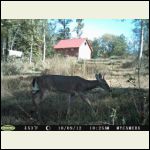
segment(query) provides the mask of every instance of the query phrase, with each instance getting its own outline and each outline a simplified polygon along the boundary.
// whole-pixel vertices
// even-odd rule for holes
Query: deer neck
[[[99,86],[99,82],[96,80],[90,80],[92,81],[88,81],[86,86],[86,90],[91,90]]]

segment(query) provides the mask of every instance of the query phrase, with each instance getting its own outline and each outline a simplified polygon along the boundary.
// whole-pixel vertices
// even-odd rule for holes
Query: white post
[[[30,56],[30,65],[32,61],[32,52],[33,40],[33,34],[31,37],[31,43]]]

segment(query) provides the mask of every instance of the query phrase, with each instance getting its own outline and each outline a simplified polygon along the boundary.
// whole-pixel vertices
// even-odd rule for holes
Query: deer
[[[95,74],[96,80],[87,80],[78,76],[72,76],[54,75],[44,75],[38,76],[33,78],[32,85],[32,100],[36,110],[37,115],[40,116],[39,112],[40,103],[44,101],[46,93],[46,91],[48,92],[52,91],[56,92],[60,92],[67,93],[68,95],[68,104],[67,115],[71,114],[70,113],[70,105],[73,98],[74,100],[75,96],[78,96],[89,105],[93,112],[93,108],[91,103],[89,99],[85,96],[85,92],[86,92],[98,87],[102,88],[102,89],[110,92],[111,90],[109,86],[104,77],[99,73],[100,74]],[[42,117],[38,117],[40,118]]]

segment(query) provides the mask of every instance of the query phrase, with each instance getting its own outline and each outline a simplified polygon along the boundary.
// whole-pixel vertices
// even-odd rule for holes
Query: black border
[[[16,128],[12,130],[6,129],[4,130],[2,127],[6,126],[4,125],[1,126],[1,131],[149,131],[149,126],[147,125],[142,125],[144,126],[138,125],[15,125],[17,126],[11,125]]]

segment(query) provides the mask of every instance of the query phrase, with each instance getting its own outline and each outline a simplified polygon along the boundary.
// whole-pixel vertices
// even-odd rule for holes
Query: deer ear
[[[97,74],[95,74],[96,79],[99,80],[99,75]]]
[[[99,78],[102,79],[102,76],[99,72]]]
[[[106,73],[104,73],[102,78],[105,79],[105,77]]]

